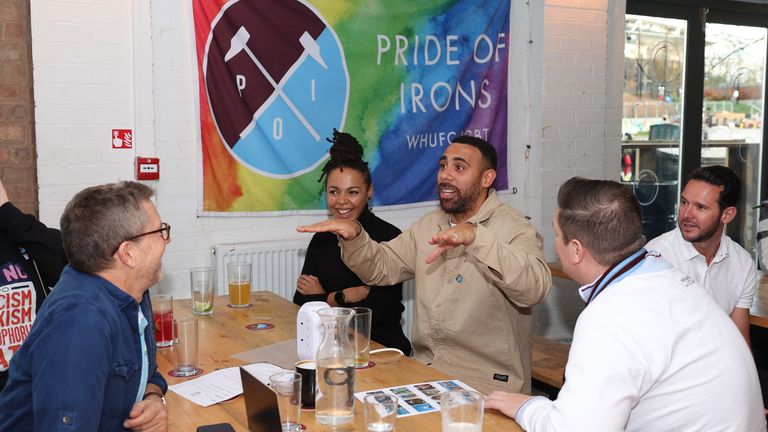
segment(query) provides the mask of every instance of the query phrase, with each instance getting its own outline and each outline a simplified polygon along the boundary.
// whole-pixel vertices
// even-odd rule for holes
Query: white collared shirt
[[[757,273],[754,261],[750,254],[743,248],[724,234],[721,238],[720,245],[711,263],[707,265],[706,258],[695,249],[692,244],[684,239],[678,227],[652,240],[646,245],[646,249],[654,249],[660,252],[663,258],[672,264],[675,268],[691,277],[709,293],[720,307],[729,315],[733,312],[734,308],[750,308],[757,288]]]

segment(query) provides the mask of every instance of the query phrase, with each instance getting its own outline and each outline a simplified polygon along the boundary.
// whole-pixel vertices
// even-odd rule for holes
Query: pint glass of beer
[[[250,307],[251,275],[251,263],[241,262],[232,262],[227,264],[227,272],[229,292],[229,306],[237,308]]]

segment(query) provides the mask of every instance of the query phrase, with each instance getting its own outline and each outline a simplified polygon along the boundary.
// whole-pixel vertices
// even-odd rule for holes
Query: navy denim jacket
[[[120,431],[136,399],[141,372],[141,347],[137,319],[139,306],[148,321],[152,324],[152,313],[148,292],[139,304],[129,295],[101,277],[80,272],[67,265],[52,293],[43,305],[25,342],[12,359],[9,370],[9,381],[0,398],[0,431]],[[154,330],[151,324],[145,332],[149,363],[148,380],[166,390],[168,385],[157,370]]]

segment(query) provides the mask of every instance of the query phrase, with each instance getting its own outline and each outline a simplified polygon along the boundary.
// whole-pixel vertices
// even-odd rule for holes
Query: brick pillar
[[[0,176],[12,202],[24,211],[38,215],[38,193],[36,169],[36,152],[34,128],[34,109],[31,40],[30,0],[0,0]]]

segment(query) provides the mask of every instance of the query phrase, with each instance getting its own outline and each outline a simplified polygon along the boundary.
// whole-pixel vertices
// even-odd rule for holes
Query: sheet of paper
[[[240,377],[240,373],[237,367],[232,367],[212,372],[197,378],[186,381],[182,383],[169,386],[170,390],[191,401],[201,406],[206,407],[222,401],[230,399],[242,393],[242,386]]]
[[[198,405],[205,407],[227,400],[242,394],[243,390],[238,366],[215,371],[194,379],[177,384],[169,386],[170,390]],[[285,370],[269,363],[257,363],[243,366],[248,372],[261,381],[268,385],[270,375]]]
[[[269,381],[269,377],[274,374],[280,372],[293,372],[282,368],[270,363],[262,362],[241,366],[249,373],[263,383],[268,386],[270,385]]]
[[[355,393],[355,396],[362,402],[367,395],[385,394],[397,396],[398,402],[398,417],[403,417],[438,411],[440,410],[439,399],[442,394],[450,390],[476,390],[459,380],[454,379],[412,384]]]

